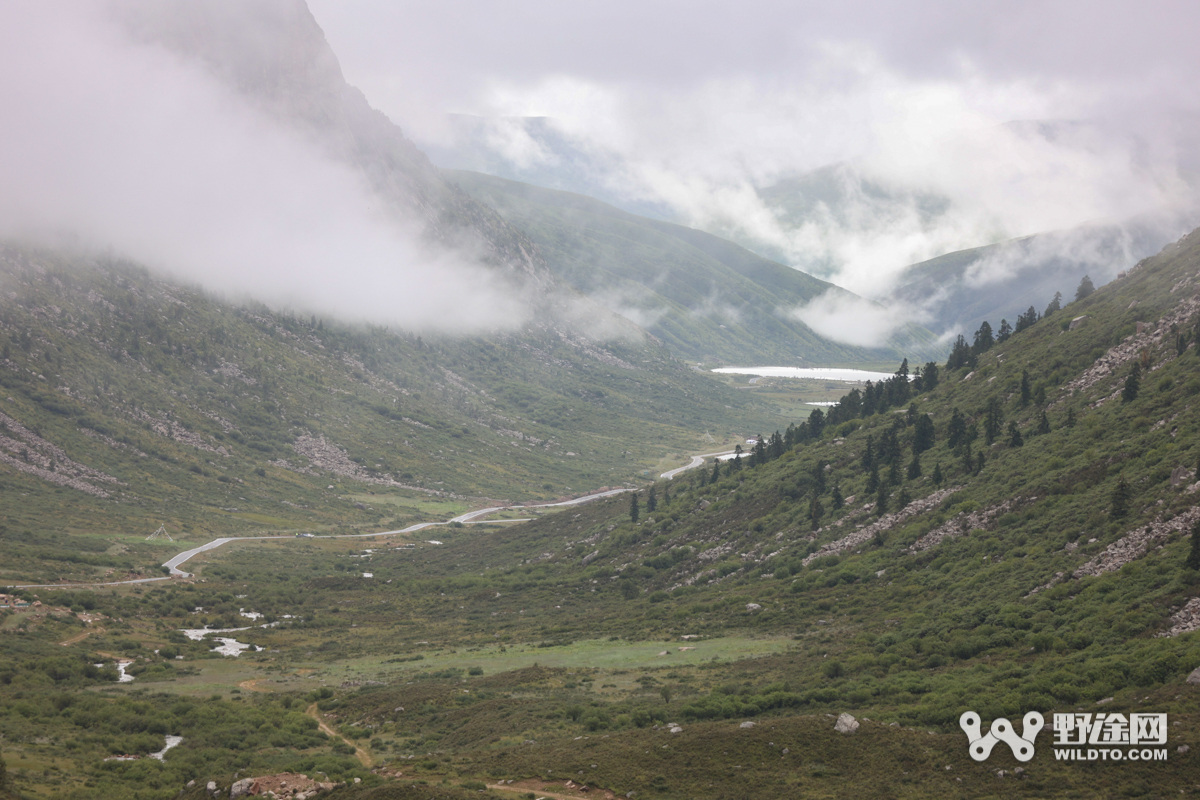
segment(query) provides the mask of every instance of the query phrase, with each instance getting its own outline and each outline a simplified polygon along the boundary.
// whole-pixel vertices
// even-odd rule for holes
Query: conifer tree
[[[916,421],[914,428],[914,433],[912,447],[915,455],[926,451],[933,447],[936,433],[935,426],[931,417],[927,414],[922,414]]]
[[[816,530],[820,528],[820,522],[823,516],[824,512],[822,504],[817,496],[813,496],[810,502],[809,514],[812,522],[812,529]]]
[[[1132,402],[1138,395],[1140,388],[1140,378],[1141,368],[1139,363],[1135,361],[1132,369],[1130,373],[1127,377],[1122,392],[1122,398],[1124,402]]]
[[[974,342],[971,349],[973,355],[977,356],[989,350],[994,344],[994,339],[992,329],[989,323],[985,319],[975,334],[974,338]]]
[[[631,521],[636,524],[638,521],[640,513],[639,508],[638,496],[636,492],[631,494],[631,499],[629,511]]]
[[[986,411],[984,430],[986,444],[989,446],[994,443],[1003,429],[1003,412],[1000,400],[996,397],[992,397],[988,403]]]
[[[1032,398],[1032,389],[1030,381],[1030,377],[1027,369],[1022,371],[1022,376],[1020,384],[1020,394],[1022,407],[1027,406]]]
[[[819,461],[813,466],[812,479],[814,490],[817,494],[823,494],[826,489],[825,462]]]
[[[945,479],[941,467],[940,462],[935,463],[935,469],[932,478],[933,481],[936,486],[940,487]]]
[[[947,430],[947,442],[952,448],[956,448],[964,442],[967,428],[965,418],[956,406],[955,406]]]
[[[1050,425],[1045,410],[1040,413],[1039,422],[1036,430],[1038,435],[1044,435],[1050,433],[1051,431]]]
[[[868,493],[876,491],[880,485],[880,480],[877,465],[873,465],[868,475],[866,486],[866,490]]]
[[[886,513],[888,502],[887,487],[881,483],[878,489],[876,499],[875,512],[877,516],[882,516]]]
[[[715,483],[720,477],[720,459],[714,459],[714,465],[710,481]]]
[[[977,475],[982,472],[986,461],[984,452],[980,451],[977,456],[975,471],[976,476]]]
[[[896,503],[896,508],[898,511],[904,509],[911,502],[911,498],[907,489],[907,487],[902,487],[898,495]]]
[[[1062,293],[1056,291],[1054,297],[1047,307],[1042,317],[1048,317],[1061,309]]]
[[[646,503],[647,513],[654,513],[657,507],[656,487],[652,485],[649,489]]]
[[[901,477],[898,460],[894,459],[891,462],[889,469],[887,482],[889,486],[899,485],[901,482]]]
[[[864,469],[869,470],[875,467],[873,435],[869,433],[867,439],[866,445],[862,459],[862,465]]]
[[[1076,425],[1076,416],[1075,411],[1073,407],[1068,409],[1066,418],[1064,422],[1065,427],[1072,428]]]
[[[664,487],[663,497],[663,501],[664,505],[669,505],[670,499],[669,484],[665,484]]]
[[[1024,443],[1024,439],[1020,431],[1016,421],[1010,421],[1008,429],[1009,433],[1009,446],[1016,448],[1022,447]]]
[[[1111,497],[1111,514],[1113,518],[1120,519],[1126,516],[1129,510],[1129,505],[1132,495],[1132,490],[1128,482],[1122,474],[1113,489]]]
[[[844,499],[839,484],[835,484],[832,489],[831,498],[831,505],[834,511],[840,511],[844,506]]]
[[[1085,275],[1081,280],[1075,295],[1075,300],[1078,301],[1087,297],[1095,291],[1095,288],[1093,283],[1089,276]]]
[[[914,480],[920,477],[922,473],[921,466],[918,454],[914,452],[912,459],[909,464],[907,470],[907,476],[908,480]]]
[[[970,444],[968,441],[963,454],[963,471],[968,475],[972,474],[975,470],[974,468],[975,464]]]
[[[1013,331],[1011,325],[1006,319],[1002,319],[997,333],[996,340],[997,343],[1002,343],[1008,340],[1011,336]]]

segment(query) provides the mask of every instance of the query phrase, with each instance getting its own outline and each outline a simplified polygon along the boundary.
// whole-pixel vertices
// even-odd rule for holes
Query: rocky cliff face
[[[118,17],[135,40],[163,46],[187,60],[197,63],[271,119],[313,143],[333,159],[353,166],[388,207],[398,225],[417,226],[429,240],[467,252],[518,279],[544,288],[550,279],[535,245],[491,210],[446,182],[425,155],[382,113],[370,106],[362,92],[346,83],[337,58],[303,0],[202,0],[168,3],[129,0],[118,5]]]

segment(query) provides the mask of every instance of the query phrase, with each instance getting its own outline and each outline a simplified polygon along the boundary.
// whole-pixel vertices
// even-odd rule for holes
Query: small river
[[[809,368],[774,366],[763,366],[759,367],[728,367],[713,369],[712,373],[729,374],[743,374],[767,377],[804,378],[818,380],[829,380],[849,382],[879,381],[891,378],[893,373],[876,372],[849,368]]]

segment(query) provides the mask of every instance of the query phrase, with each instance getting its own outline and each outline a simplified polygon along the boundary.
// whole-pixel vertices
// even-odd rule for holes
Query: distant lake
[[[726,374],[742,374],[769,377],[803,378],[819,380],[829,380],[853,382],[878,381],[891,378],[894,373],[887,373],[845,368],[807,368],[772,366],[761,367],[728,367],[715,369],[711,372]]]

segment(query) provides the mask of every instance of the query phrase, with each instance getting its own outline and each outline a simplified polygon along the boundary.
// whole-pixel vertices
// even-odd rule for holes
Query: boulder
[[[230,791],[230,800],[234,800],[249,794],[254,783],[254,779],[250,778],[246,778],[237,781],[232,784]]]
[[[749,729],[755,727],[756,723],[751,721],[744,721],[738,726],[743,729]]]
[[[1193,685],[1200,685],[1200,666],[1190,673],[1186,679],[1186,683]]]
[[[763,607],[759,604],[755,603],[747,603],[746,608],[748,612],[753,612],[761,609]]]
[[[215,797],[218,792],[218,787],[215,781],[210,780],[206,786],[206,790],[209,796]]]
[[[860,723],[850,714],[843,712],[837,719],[835,726],[835,731],[845,734],[853,734],[859,729]]]

